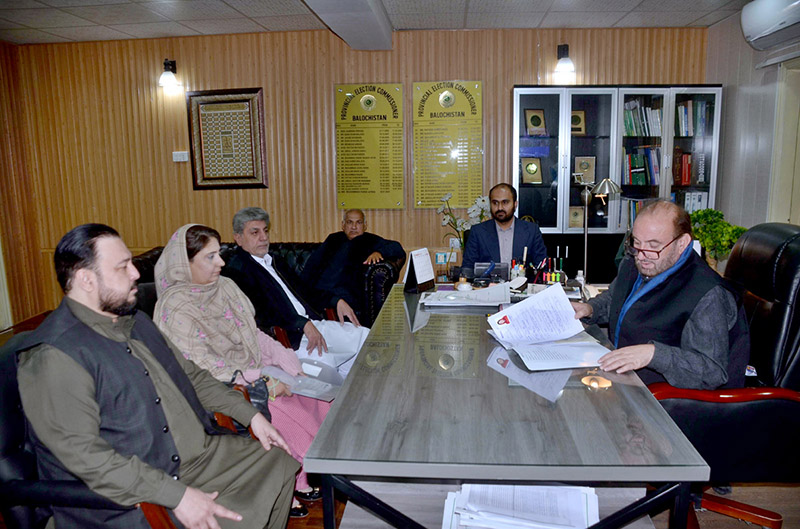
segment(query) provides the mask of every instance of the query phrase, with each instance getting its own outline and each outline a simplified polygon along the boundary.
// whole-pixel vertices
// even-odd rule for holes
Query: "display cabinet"
[[[514,91],[513,174],[512,180],[518,191],[519,208],[518,216],[536,221],[544,233],[583,232],[584,210],[580,197],[584,185],[590,185],[613,175],[618,139],[616,133],[617,89],[608,87],[570,88],[515,87]],[[590,204],[588,222],[590,231],[606,232],[618,222],[609,218],[619,210],[597,199]]]
[[[689,211],[714,206],[718,160],[721,86],[698,85],[693,86],[654,86],[514,87],[513,94],[512,180],[518,192],[520,218],[534,219],[545,233],[582,232],[585,212],[580,199],[581,189],[608,177],[621,186],[623,192],[604,201],[598,198],[592,199],[588,212],[589,233],[625,233],[645,200],[659,197],[673,199]]]

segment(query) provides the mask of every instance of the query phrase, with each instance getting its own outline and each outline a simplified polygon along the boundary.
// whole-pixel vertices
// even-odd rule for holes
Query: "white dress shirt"
[[[310,319],[302,303],[294,296],[292,292],[280,277],[273,265],[273,258],[268,254],[261,258],[251,254],[251,255],[256,262],[266,269],[269,274],[277,281],[289,299],[299,316]]]

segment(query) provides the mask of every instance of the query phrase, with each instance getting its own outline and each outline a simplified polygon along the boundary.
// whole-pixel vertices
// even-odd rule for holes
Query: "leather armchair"
[[[362,283],[367,314],[361,324],[370,327],[380,311],[391,288],[399,280],[399,273],[405,263],[405,256],[395,261],[387,260],[371,265],[363,265]],[[139,309],[152,316],[157,298],[154,283],[154,271],[155,265],[164,247],[156,247],[133,258],[133,262],[140,274],[138,300]],[[299,276],[312,253],[322,243],[304,243],[283,242],[285,243],[270,243],[270,253],[280,256]],[[235,243],[221,243],[220,256],[227,262],[228,258],[237,247]]]
[[[652,384],[650,389],[708,463],[711,470],[711,482],[797,482],[800,478],[800,377],[800,232],[799,226],[777,223],[766,223],[751,228],[737,242],[729,258],[724,277],[739,287],[750,325],[751,345],[750,364],[756,368],[758,377],[748,377],[748,388],[705,391],[677,389],[664,383]],[[696,501],[704,508],[771,528],[781,527],[782,517],[778,514],[713,495],[704,494]]]

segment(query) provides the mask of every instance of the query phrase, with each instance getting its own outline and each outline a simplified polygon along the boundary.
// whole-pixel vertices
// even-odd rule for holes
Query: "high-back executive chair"
[[[77,507],[87,509],[112,509],[127,510],[132,508],[119,505],[95,493],[80,481],[39,480],[34,450],[26,437],[26,423],[18,390],[15,351],[22,339],[28,333],[21,333],[14,336],[0,348],[0,513],[2,520],[9,529],[40,529],[45,527],[51,515],[49,505]],[[136,506],[153,529],[173,529],[177,526],[169,516],[167,509],[161,506],[147,503],[141,503]],[[231,418],[215,412],[215,419],[220,426],[236,430]],[[249,400],[246,389],[236,386],[244,395]]]
[[[687,390],[675,388],[665,383],[651,384],[650,389],[711,467],[711,483],[750,482],[800,482],[800,287],[800,226],[778,223],[766,223],[755,226],[742,235],[731,252],[724,276],[740,289],[750,326],[751,346],[750,364],[756,368],[757,377],[748,377],[748,387],[741,389],[713,390]],[[709,494],[703,494],[700,503],[703,508],[770,528],[781,528],[783,517],[775,513]],[[690,521],[695,523],[694,511],[690,511]]]

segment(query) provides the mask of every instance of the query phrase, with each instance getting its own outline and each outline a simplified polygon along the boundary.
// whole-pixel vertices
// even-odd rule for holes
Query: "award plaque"
[[[575,168],[574,173],[582,173],[578,177],[582,183],[591,183],[595,182],[595,170],[596,156],[575,156]]]
[[[580,110],[576,110],[571,112],[571,131],[572,135],[586,135],[585,111]]]
[[[547,136],[547,132],[545,123],[544,110],[540,109],[526,109],[525,111],[527,134],[529,136]]]
[[[521,158],[521,164],[522,184],[542,184],[542,178],[541,163],[539,158]]]
[[[569,206],[569,228],[582,228],[584,223],[584,206]]]

